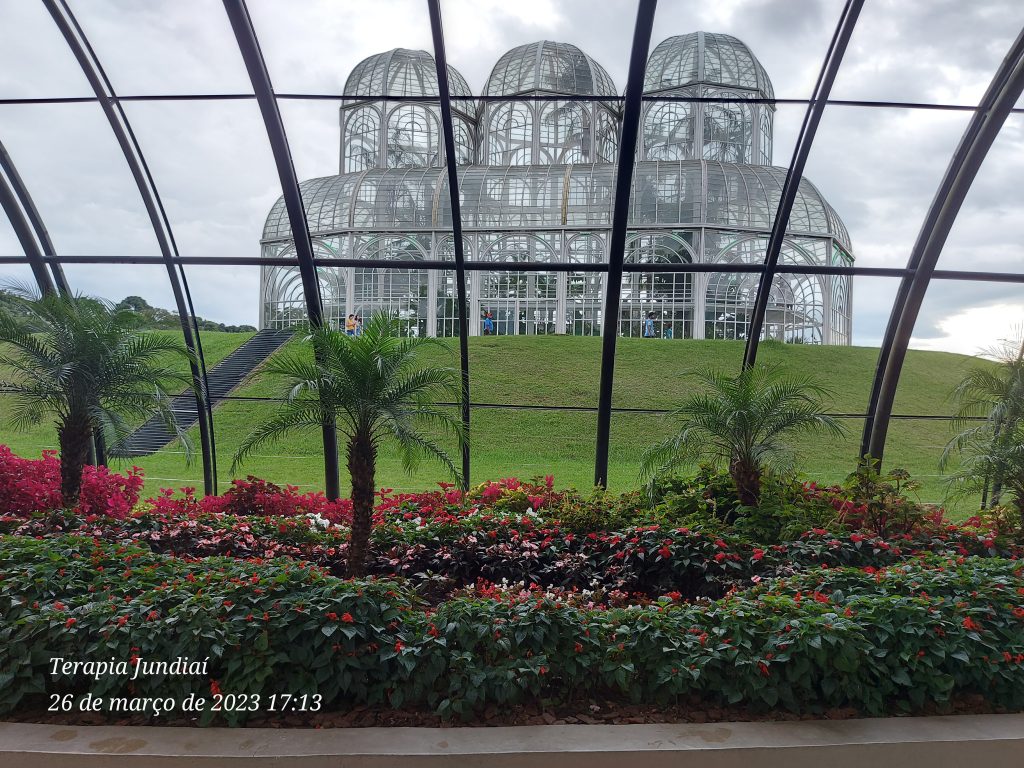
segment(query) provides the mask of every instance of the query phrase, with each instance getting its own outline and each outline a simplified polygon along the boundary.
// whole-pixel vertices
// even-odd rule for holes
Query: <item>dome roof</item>
[[[578,95],[616,96],[617,92],[611,78],[602,66],[574,45],[544,40],[520,46],[505,53],[496,64],[487,82],[484,93],[489,96],[509,95],[536,90]]]
[[[370,56],[356,65],[347,79],[344,90],[344,95],[371,96],[439,96],[435,60],[427,51],[397,48]],[[449,65],[449,86],[452,97],[472,98],[472,94],[467,82],[459,72]]]
[[[786,168],[729,164],[705,160],[637,161],[630,204],[630,226],[698,227],[703,226],[737,231],[747,229],[764,236],[772,226],[787,174]],[[611,226],[615,184],[615,164],[590,164],[498,167],[464,166],[459,169],[462,222],[465,231],[521,227]],[[303,181],[300,187],[313,237],[360,229],[451,228],[451,219],[446,168],[372,170]],[[847,251],[851,250],[849,235],[838,215],[809,180],[801,179],[787,231],[798,237],[835,238]],[[283,199],[279,199],[269,214],[264,231],[263,241],[286,241],[292,236]]]
[[[774,98],[773,88],[766,71],[746,44],[731,35],[697,32],[668,38],[660,43],[649,56],[645,74],[644,90],[648,93],[700,83],[756,90],[765,97]]]

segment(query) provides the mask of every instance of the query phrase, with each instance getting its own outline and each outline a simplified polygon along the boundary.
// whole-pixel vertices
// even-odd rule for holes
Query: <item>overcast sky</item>
[[[256,105],[249,101],[131,103],[125,107],[157,181],[182,255],[258,256],[263,219],[281,191]],[[858,265],[903,267],[940,178],[970,116],[964,112],[833,107],[827,111],[805,173],[840,213],[850,231]],[[1011,0],[867,0],[833,91],[833,98],[976,104],[1024,20],[1024,2]],[[97,104],[0,107],[0,135],[35,198],[59,252],[67,254],[159,254],[130,174]],[[220,0],[75,0],[71,4],[119,95],[252,92]],[[351,67],[370,54],[396,47],[431,49],[426,0],[248,0],[275,88],[280,93],[340,93]],[[622,0],[442,0],[449,61],[478,93],[502,52],[540,38],[573,43],[598,60],[623,88],[636,4]],[[766,68],[780,98],[805,98],[810,95],[842,4],[837,0],[661,0],[652,45],[669,36],[700,30],[733,34],[748,43]],[[1024,266],[1024,115],[1013,115],[990,153],[940,259],[939,268],[1020,271]],[[34,0],[0,0],[0,97],[91,96],[88,85],[42,4]],[[934,281],[914,335],[916,347],[973,353],[1024,324],[1024,297],[1020,286]],[[336,173],[338,164],[338,103],[283,101],[281,107],[300,179]],[[193,268],[188,273],[198,314],[225,322],[256,323],[258,268]],[[74,289],[115,299],[136,293],[165,308],[173,306],[163,267],[91,266],[65,267]],[[892,279],[858,278],[854,283],[854,344],[878,344],[897,284]],[[776,113],[774,163],[787,166],[805,106],[780,106]],[[22,254],[7,220],[0,216],[0,255]],[[30,278],[28,269],[0,266],[0,281]]]

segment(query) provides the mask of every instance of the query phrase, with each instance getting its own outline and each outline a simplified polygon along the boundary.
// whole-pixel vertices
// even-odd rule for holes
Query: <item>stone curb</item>
[[[442,728],[254,729],[88,726],[0,723],[0,768],[12,768],[171,767],[196,768],[257,761],[260,766],[307,768],[416,768],[420,766],[486,766],[492,768],[547,765],[556,760],[559,768],[608,768],[643,764],[644,768],[691,766],[722,768],[755,765],[759,768],[879,768],[883,766],[957,768],[973,765],[989,768],[1019,768],[1024,765],[1024,714],[822,721],[688,724]]]

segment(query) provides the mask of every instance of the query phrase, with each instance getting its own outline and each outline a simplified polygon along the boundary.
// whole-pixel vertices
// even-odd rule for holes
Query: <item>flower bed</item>
[[[0,713],[42,705],[50,693],[82,693],[182,698],[224,692],[267,698],[276,691],[318,695],[324,709],[366,704],[425,707],[446,714],[470,716],[483,708],[536,699],[564,702],[598,696],[665,705],[694,694],[710,702],[811,713],[846,705],[868,714],[914,710],[964,692],[979,693],[996,706],[1024,707],[1024,575],[1019,563],[998,559],[934,558],[868,573],[857,568],[826,569],[732,593],[716,602],[680,603],[667,597],[645,607],[590,609],[539,591],[494,591],[487,598],[460,596],[428,610],[403,583],[385,581],[349,582],[287,559],[256,563],[224,558],[190,561],[151,553],[143,548],[69,537],[42,540],[4,536],[0,572],[0,668],[10,670],[0,691]],[[122,676],[71,677],[50,675],[49,657],[174,659],[186,647],[191,658],[210,658],[205,679],[141,677],[130,686]],[[247,711],[222,714],[228,722],[245,722]]]
[[[273,693],[318,696],[319,708],[390,707],[462,718],[534,702],[585,709],[593,701],[664,708],[686,703],[756,713],[776,708],[792,713],[953,711],[955,702],[969,696],[989,707],[1024,708],[1024,589],[1019,546],[991,519],[947,524],[938,512],[901,509],[899,534],[852,528],[843,491],[796,483],[783,488],[786,526],[803,519],[828,522],[785,540],[751,538],[749,530],[786,530],[754,519],[755,528],[722,527],[713,515],[726,486],[712,477],[677,483],[665,503],[652,509],[636,496],[555,491],[553,478],[486,482],[464,494],[448,485],[421,495],[379,492],[371,544],[369,581],[344,581],[351,506],[249,477],[219,496],[198,499],[190,488],[139,502],[142,475],[93,471],[78,509],[61,510],[52,454],[31,462],[0,452],[0,649],[0,714],[42,710],[49,695],[159,697],[179,703],[193,693],[209,698],[229,693],[256,708],[203,714],[200,721],[238,723],[266,714]],[[129,662],[182,657],[209,659],[201,677],[62,677],[47,666],[52,658]],[[597,526],[606,517],[616,529]]]

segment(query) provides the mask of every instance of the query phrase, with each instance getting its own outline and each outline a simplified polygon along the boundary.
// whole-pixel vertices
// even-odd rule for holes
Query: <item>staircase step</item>
[[[213,368],[207,371],[207,393],[212,406],[216,406],[245,380],[252,372],[292,337],[291,330],[262,329]],[[110,449],[110,456],[129,458],[151,455],[171,443],[177,437],[158,416],[154,416],[125,438]],[[198,410],[195,398],[191,391],[186,390],[171,399],[170,410],[178,427],[184,432],[198,422]]]

